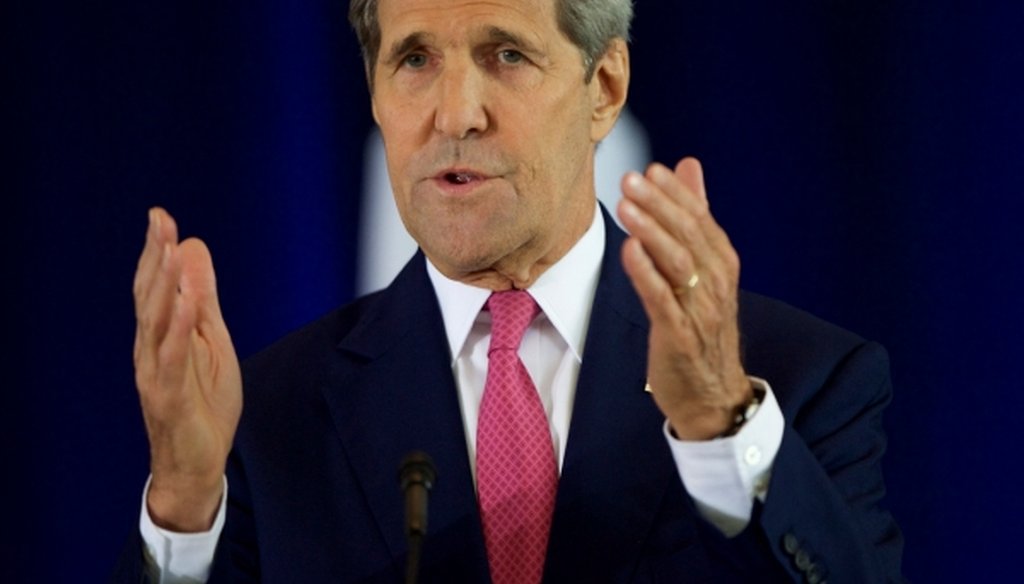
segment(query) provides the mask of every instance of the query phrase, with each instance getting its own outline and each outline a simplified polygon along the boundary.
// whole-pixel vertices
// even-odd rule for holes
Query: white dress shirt
[[[518,351],[538,391],[549,421],[559,472],[563,461],[580,366],[585,355],[585,340],[602,260],[605,250],[605,226],[600,212],[596,210],[591,227],[565,256],[544,272],[528,290],[543,312],[529,325]],[[767,382],[751,377],[751,381],[766,390],[765,400],[750,421],[733,437],[697,442],[679,441],[670,434],[667,420],[662,429],[672,452],[682,482],[696,504],[699,512],[727,536],[739,534],[749,522],[755,497],[763,501],[767,493],[770,470],[781,441],[784,423],[782,413]],[[445,278],[428,260],[427,269],[439,301],[452,358],[471,469],[475,480],[476,431],[479,409],[485,383],[490,332],[490,314],[482,309],[491,291]],[[205,582],[226,514],[223,500],[212,530],[199,534],[177,534],[155,527],[147,513],[144,494],[140,525],[149,563],[160,573],[160,583]]]

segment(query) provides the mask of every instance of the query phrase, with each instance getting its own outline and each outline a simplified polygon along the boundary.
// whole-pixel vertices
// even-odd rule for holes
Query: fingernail
[[[633,221],[639,224],[642,220],[636,205],[624,198],[621,203],[621,209],[624,215],[628,216]]]
[[[626,175],[626,182],[628,187],[640,193],[646,193],[644,179],[639,173],[632,171]]]

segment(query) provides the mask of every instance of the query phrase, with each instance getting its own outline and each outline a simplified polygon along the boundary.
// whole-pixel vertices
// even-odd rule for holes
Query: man
[[[178,241],[175,223],[165,211],[154,208],[136,276],[136,377],[153,458],[138,541],[132,541],[118,570],[119,579],[159,572],[162,580],[395,582],[403,575],[407,550],[395,469],[403,454],[419,448],[433,455],[439,476],[430,496],[430,532],[423,547],[420,578],[425,582],[710,582],[737,581],[880,582],[900,579],[901,534],[878,504],[884,492],[879,463],[884,444],[880,418],[891,392],[882,349],[781,304],[738,291],[739,260],[710,212],[699,163],[692,159],[624,176],[618,215],[631,234],[622,234],[595,201],[593,155],[625,104],[629,79],[629,0],[353,0],[349,14],[363,47],[374,115],[384,139],[391,182],[403,223],[421,248],[390,287],[323,317],[251,359],[240,369],[218,306],[211,257],[200,240]]]

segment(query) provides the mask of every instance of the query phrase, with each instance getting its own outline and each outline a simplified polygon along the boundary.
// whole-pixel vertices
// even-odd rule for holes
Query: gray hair
[[[591,79],[598,61],[608,48],[613,39],[620,38],[628,41],[630,24],[633,16],[632,0],[554,0],[556,4],[557,18],[560,29],[581,52],[587,82]],[[350,0],[349,20],[357,35],[362,51],[364,62],[371,77],[380,48],[381,36],[378,14],[378,0]]]

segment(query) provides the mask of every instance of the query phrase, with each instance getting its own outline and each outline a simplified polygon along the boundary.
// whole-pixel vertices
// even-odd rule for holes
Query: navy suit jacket
[[[577,388],[545,569],[545,582],[734,582],[817,581],[862,583],[900,581],[901,535],[891,516],[878,506],[885,490],[879,461],[885,446],[881,417],[891,393],[886,354],[881,347],[781,303],[741,292],[740,313],[745,369],[770,382],[787,422],[765,505],[757,504],[750,527],[740,536],[728,540],[700,518],[681,482],[661,429],[664,418],[644,389],[649,322],[618,259],[624,236],[605,213],[606,247]],[[408,451],[423,450],[433,456],[438,476],[429,498],[429,532],[422,551],[420,583],[489,582],[487,562],[448,345],[422,253],[417,253],[388,288],[360,299],[289,335],[244,363],[245,405],[228,471],[229,495],[226,526],[217,551],[211,581],[324,582],[402,582],[406,551],[403,498],[397,476],[399,462]],[[114,580],[136,582],[143,578],[139,539],[134,539],[122,557]]]

